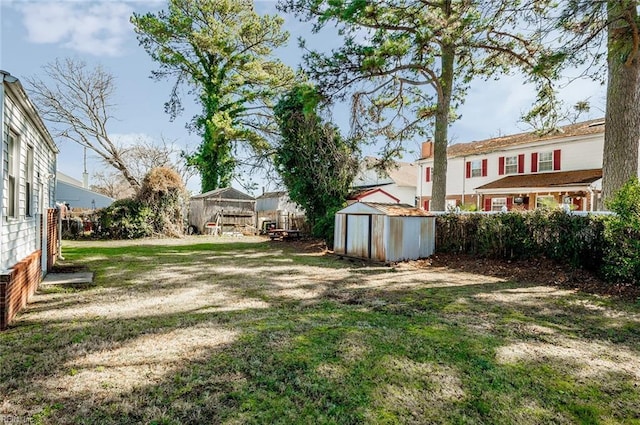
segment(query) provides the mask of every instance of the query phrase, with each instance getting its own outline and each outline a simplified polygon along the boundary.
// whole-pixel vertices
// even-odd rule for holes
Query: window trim
[[[19,216],[19,192],[20,150],[20,142],[18,133],[15,132],[9,128],[7,135],[7,186],[8,186],[6,215],[8,220],[16,220]]]
[[[494,198],[491,198],[491,211],[495,211],[499,212],[503,211],[503,207],[507,207],[508,208],[507,202],[507,198],[505,197],[498,197]],[[499,202],[494,202],[497,201]]]
[[[34,190],[35,158],[35,148],[31,145],[27,145],[26,155],[25,174],[25,216],[30,217],[34,217],[34,204],[33,200]]]
[[[471,165],[470,166],[470,177],[473,178],[478,177],[482,177],[482,160],[480,159],[476,159],[478,160],[473,160],[469,161]],[[475,168],[474,165],[478,164],[478,168]]]
[[[513,155],[515,156],[505,156],[504,159],[504,174],[507,175],[518,174],[519,170],[519,162],[518,155]],[[511,160],[514,162],[511,164],[509,164],[509,160]],[[509,167],[513,167],[511,171]]]
[[[538,155],[538,164],[537,171],[540,172],[554,171],[554,152],[552,151],[545,151],[543,152],[539,152]],[[548,155],[549,159],[543,161],[543,155]],[[543,163],[547,167],[547,163],[549,168],[544,168],[542,167]]]

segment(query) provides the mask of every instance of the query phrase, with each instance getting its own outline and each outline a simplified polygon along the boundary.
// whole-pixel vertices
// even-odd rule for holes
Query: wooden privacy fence
[[[59,238],[58,229],[59,210],[55,209],[48,209],[47,212],[46,228],[47,254],[47,270],[51,269],[54,265],[59,253],[58,238]]]

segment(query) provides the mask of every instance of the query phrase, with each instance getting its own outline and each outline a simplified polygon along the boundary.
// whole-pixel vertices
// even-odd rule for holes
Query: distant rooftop
[[[506,136],[465,143],[458,143],[448,146],[447,152],[449,157],[455,157],[484,154],[490,152],[514,146],[537,142],[563,138],[603,133],[605,132],[604,118],[597,119],[563,126],[544,134],[533,132],[520,133]]]

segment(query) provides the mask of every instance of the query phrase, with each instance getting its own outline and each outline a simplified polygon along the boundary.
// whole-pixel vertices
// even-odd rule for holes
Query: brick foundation
[[[38,250],[28,256],[14,266],[8,273],[0,275],[0,330],[6,329],[19,311],[25,307],[30,297],[35,293],[42,278],[41,267],[41,251]]]

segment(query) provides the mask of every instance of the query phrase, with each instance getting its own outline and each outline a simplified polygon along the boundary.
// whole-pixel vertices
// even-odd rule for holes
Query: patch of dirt
[[[420,268],[433,267],[446,267],[453,270],[486,275],[506,279],[547,285],[551,284],[559,287],[597,294],[613,296],[631,301],[640,300],[640,287],[630,284],[613,284],[604,282],[592,272],[582,269],[574,269],[568,266],[562,265],[546,258],[536,258],[525,260],[509,261],[475,257],[469,255],[437,254],[428,259],[413,261],[413,265]]]
[[[302,238],[300,239],[274,240],[273,243],[282,243],[289,247],[294,248],[296,252],[315,253],[323,253],[327,252],[327,248],[326,244],[323,240],[319,239],[311,238]]]

